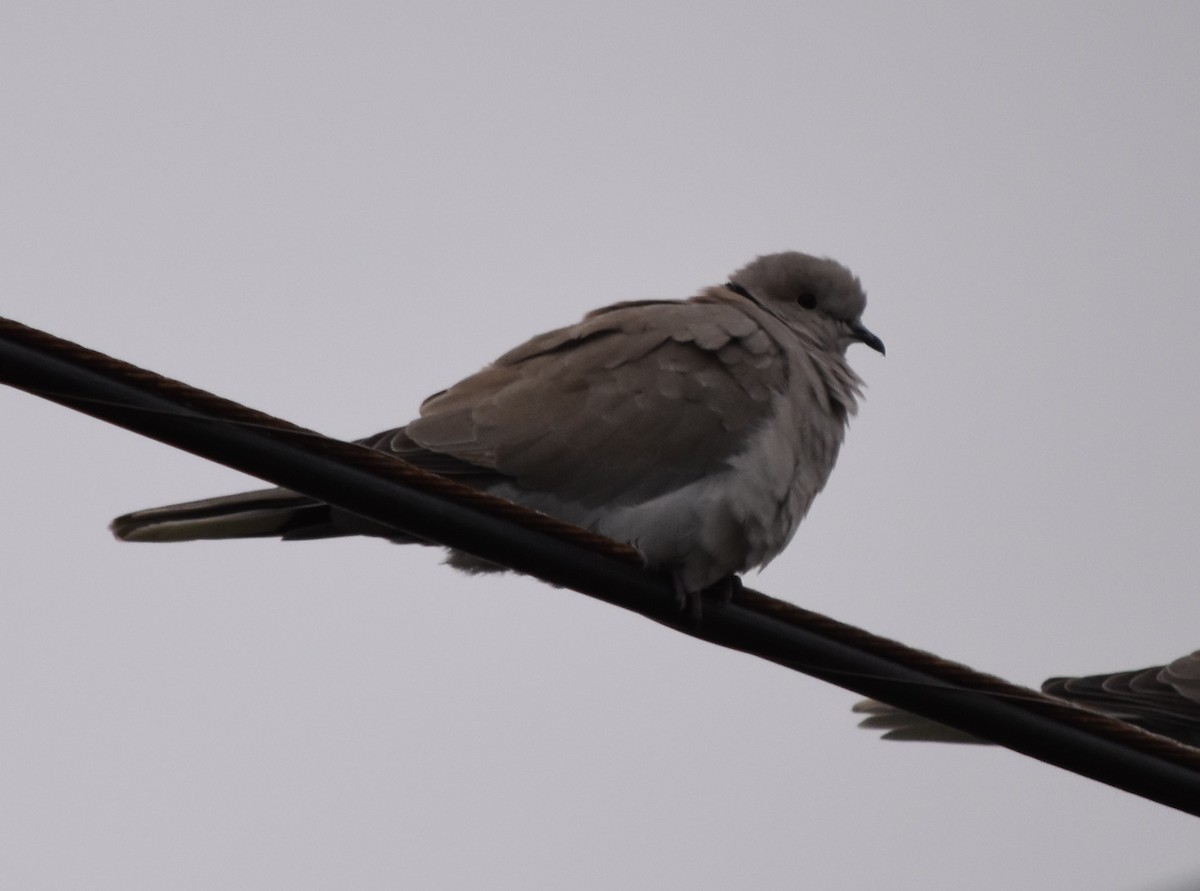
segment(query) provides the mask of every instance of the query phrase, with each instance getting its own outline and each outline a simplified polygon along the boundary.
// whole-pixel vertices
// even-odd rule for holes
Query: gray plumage
[[[1088,676],[1051,678],[1042,685],[1042,690],[1048,694],[1077,703],[1187,744],[1200,747],[1200,650],[1163,665],[1138,670]],[[859,723],[864,729],[885,730],[884,739],[950,742],[981,743],[979,739],[963,732],[878,702],[867,700],[857,704],[853,710],[869,716]]]
[[[684,591],[697,592],[731,575],[768,562],[788,543],[834,466],[847,420],[855,412],[861,381],[844,360],[848,345],[861,341],[883,353],[883,344],[860,323],[866,300],[858,279],[834,261],[790,251],[758,258],[733,274],[726,285],[707,288],[687,301],[649,300],[621,303],[594,311],[577,324],[538,335],[457,384],[428,398],[410,424],[363,440],[373,447],[635,546],[652,567],[669,570]],[[403,537],[289,491],[274,489],[135,512],[113,521],[114,535],[129,541],[173,541],[203,538],[274,536],[290,539],[371,533],[401,541]],[[448,562],[470,571],[496,568],[453,552]]]

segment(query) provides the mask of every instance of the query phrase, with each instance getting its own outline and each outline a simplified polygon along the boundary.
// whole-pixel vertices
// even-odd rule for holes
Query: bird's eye
[[[796,301],[800,306],[806,309],[811,309],[815,308],[817,301],[816,295],[810,291],[803,291],[797,296]]]

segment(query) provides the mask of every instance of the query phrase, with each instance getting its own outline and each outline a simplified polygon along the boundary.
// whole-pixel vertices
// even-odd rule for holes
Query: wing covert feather
[[[550,490],[584,504],[635,502],[666,492],[720,469],[770,415],[772,392],[785,388],[788,375],[777,344],[756,323],[733,306],[674,302],[633,304],[602,310],[576,325],[533,338],[474,375],[424,402],[419,418],[406,427],[406,436],[423,449],[489,468],[528,489]]]

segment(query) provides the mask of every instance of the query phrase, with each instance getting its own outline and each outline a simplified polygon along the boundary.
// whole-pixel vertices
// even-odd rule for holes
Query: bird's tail
[[[264,537],[295,538],[321,538],[346,534],[334,526],[330,506],[286,489],[274,488],[159,507],[129,513],[113,520],[110,527],[116,537],[124,541],[167,542],[213,539]]]
[[[883,739],[893,740],[983,744],[983,740],[965,732],[886,704],[868,699],[854,704],[853,711],[867,716],[859,724],[861,728],[884,731]]]

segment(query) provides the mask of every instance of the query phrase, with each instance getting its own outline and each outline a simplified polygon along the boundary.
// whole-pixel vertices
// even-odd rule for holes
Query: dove
[[[791,251],[761,256],[731,274],[728,281],[683,300],[647,299],[621,302],[593,311],[578,323],[535,336],[469,377],[427,398],[413,421],[358,442],[636,548],[649,568],[669,574],[679,594],[693,595],[770,561],[788,544],[834,467],[848,421],[855,414],[863,383],[846,361],[847,347],[859,342],[883,354],[885,345],[860,321],[867,300],[860,282],[845,266],[831,259]],[[119,540],[150,542],[256,537],[296,540],[363,534],[404,542],[416,540],[287,489],[269,489],[137,511],[115,519],[110,528]],[[469,573],[503,569],[465,553],[451,551],[446,562]]]
[[[1078,677],[1055,677],[1042,683],[1043,692],[1087,707],[1186,744],[1200,747],[1200,650],[1163,665],[1137,670]],[[983,741],[966,733],[873,700],[865,700],[855,705],[854,711],[869,715],[859,723],[861,727],[886,731],[884,739],[979,743]]]

